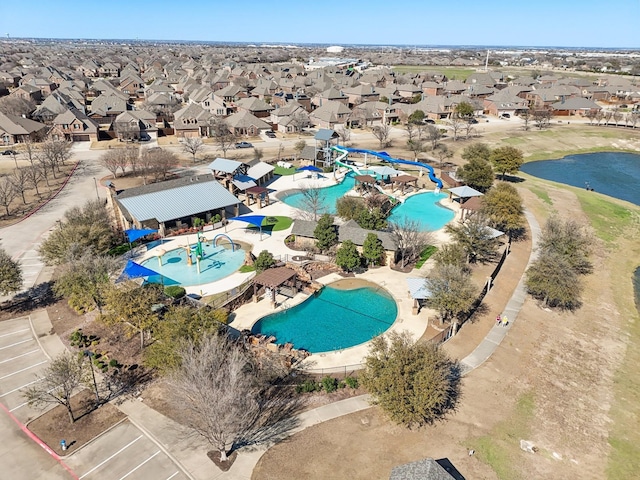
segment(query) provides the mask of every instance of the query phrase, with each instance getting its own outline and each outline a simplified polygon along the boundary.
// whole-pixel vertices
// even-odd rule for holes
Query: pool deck
[[[422,336],[428,325],[428,318],[435,315],[434,311],[425,308],[417,315],[412,314],[413,300],[409,297],[406,278],[425,276],[428,264],[418,271],[413,271],[407,274],[391,270],[388,266],[370,269],[356,277],[382,286],[393,296],[398,308],[398,315],[395,322],[387,331],[408,331],[416,340]],[[287,247],[284,241],[291,231],[291,227],[286,230],[263,234],[246,228],[248,224],[238,221],[232,221],[222,229],[203,233],[210,240],[219,233],[223,233],[235,240],[249,244],[254,255],[258,256],[262,250],[268,250],[277,258],[296,255],[305,255],[305,252],[293,250]],[[320,174],[317,180],[303,172],[290,176],[282,176],[270,184],[270,205],[259,209],[255,208],[253,213],[262,215],[299,217],[299,211],[276,198],[276,193],[307,186],[330,186],[336,183],[332,174]],[[288,299],[282,295],[277,298],[277,308],[273,308],[268,300],[263,299],[243,305],[232,313],[231,326],[239,330],[250,329],[256,321],[268,314],[293,306],[307,299],[309,295],[299,292],[294,298]],[[310,355],[305,361],[306,367],[312,370],[335,369],[346,366],[358,366],[368,352],[369,342],[341,350]],[[205,296],[230,290],[239,286],[255,276],[255,272],[243,273],[237,272],[218,281],[190,287],[185,287],[188,294],[195,294]],[[158,255],[159,251],[195,243],[197,238],[196,233],[172,238],[171,244],[160,245],[139,255],[135,260],[139,261]],[[446,197],[439,203],[455,212],[454,220],[460,217],[460,206]],[[448,235],[442,229],[432,233],[436,245],[449,241]],[[328,284],[344,278],[336,273],[318,279],[319,283]],[[404,198],[430,190],[420,189],[420,191],[407,194]]]

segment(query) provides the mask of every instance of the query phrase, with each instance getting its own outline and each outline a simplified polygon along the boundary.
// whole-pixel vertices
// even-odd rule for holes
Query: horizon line
[[[383,44],[365,43],[347,43],[276,41],[204,40],[154,39],[126,38],[56,37],[11,37],[8,32],[6,37],[0,37],[0,42],[5,43],[12,40],[60,41],[120,42],[145,43],[184,43],[207,44],[227,44],[262,46],[274,45],[283,46],[322,46],[365,47],[414,48],[430,48],[481,49],[479,50],[512,48],[519,49],[566,49],[575,50],[579,49],[592,50],[611,50],[640,51],[640,47],[624,47],[618,46],[614,47],[594,46],[538,45],[508,45],[486,44],[427,44],[387,43]]]

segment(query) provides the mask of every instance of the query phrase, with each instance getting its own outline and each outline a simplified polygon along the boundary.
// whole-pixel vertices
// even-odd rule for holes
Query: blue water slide
[[[438,189],[443,188],[443,183],[435,174],[434,168],[425,163],[401,159],[392,158],[387,152],[380,152],[369,150],[352,148],[341,146],[334,146],[333,149],[339,152],[355,153],[372,155],[386,162],[416,166],[424,168],[428,171],[429,179],[437,185]]]

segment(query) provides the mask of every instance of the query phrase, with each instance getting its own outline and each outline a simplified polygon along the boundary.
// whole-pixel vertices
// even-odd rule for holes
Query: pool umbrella
[[[260,231],[260,240],[262,240],[262,224],[266,216],[262,215],[245,215],[243,216],[233,217],[228,220],[236,220],[248,223],[255,226],[259,227]]]
[[[133,228],[135,229],[130,229],[123,231],[127,237],[129,244],[130,250],[131,252],[132,247],[131,243],[140,238],[152,233],[156,233],[159,231],[156,229],[137,229]]]
[[[163,276],[157,272],[135,262],[129,259],[122,273],[115,282],[118,283],[122,281],[138,278],[154,276],[158,275]]]
[[[305,171],[318,172],[322,172],[322,169],[316,166],[312,165],[306,165],[308,166],[301,167],[295,170],[298,171]]]
[[[316,172],[321,172],[324,171],[320,168],[316,166],[312,165],[306,165],[295,170],[298,171],[302,171]],[[295,180],[295,176],[294,174],[294,178]]]

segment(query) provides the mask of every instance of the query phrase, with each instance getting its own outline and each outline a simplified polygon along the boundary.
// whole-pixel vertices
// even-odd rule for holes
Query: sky
[[[76,1],[62,0],[4,0],[0,13],[0,36],[40,38],[174,40],[267,43],[315,43],[328,44],[427,45],[565,46],[569,47],[640,48],[640,35],[637,31],[640,14],[640,0],[392,0],[251,0],[231,1],[209,0],[133,0]]]

